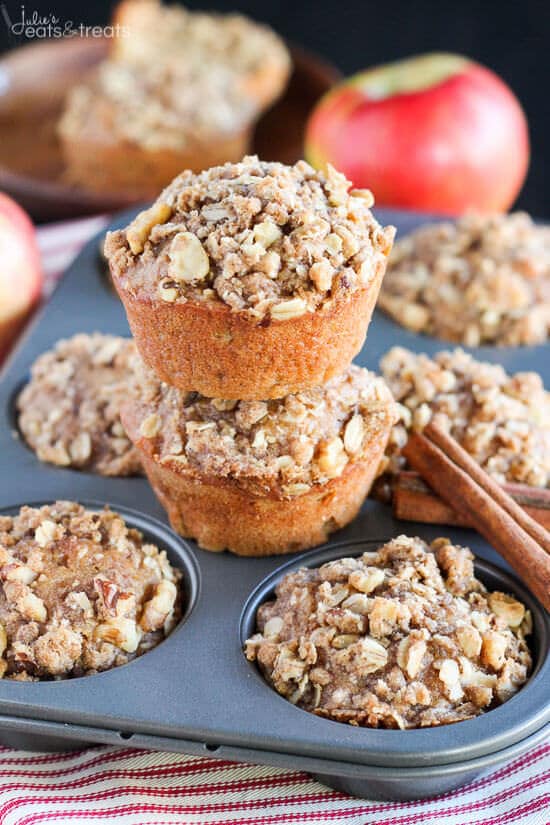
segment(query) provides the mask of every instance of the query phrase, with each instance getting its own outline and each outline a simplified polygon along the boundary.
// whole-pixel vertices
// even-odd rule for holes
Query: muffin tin
[[[421,798],[451,789],[527,750],[550,734],[550,703],[546,686],[550,677],[550,618],[510,573],[494,551],[473,531],[395,521],[389,507],[369,500],[356,520],[323,548],[296,556],[250,559],[202,551],[192,542],[180,539],[167,527],[164,513],[145,478],[107,478],[40,463],[18,435],[13,404],[35,358],[59,339],[81,331],[129,334],[123,308],[106,279],[96,237],[92,239],[69,269],[49,303],[42,309],[5,369],[0,386],[0,407],[4,420],[0,430],[0,504],[5,512],[14,512],[23,504],[68,497],[95,508],[106,502],[168,552],[172,561],[184,571],[187,610],[176,630],[156,648],[128,664],[94,676],[56,682],[21,683],[0,679],[0,742],[20,748],[63,749],[94,743],[122,744],[308,770],[326,784],[355,795],[391,799]],[[364,551],[402,532],[430,540],[441,534],[472,548],[478,557],[477,573],[489,586],[515,593],[534,611],[534,671],[526,686],[505,704],[475,719],[439,728],[405,731],[363,729],[322,719],[295,707],[274,692],[242,654],[242,642],[252,631],[256,607],[270,595],[277,580],[289,570]],[[357,363],[376,369],[381,355],[394,344],[432,353],[449,345],[410,333],[377,312]],[[508,371],[536,369],[550,385],[548,347],[521,349],[480,348],[472,350],[477,357],[503,364]],[[379,211],[379,220],[395,223],[402,233],[422,222],[418,216]],[[116,226],[125,226],[137,209],[118,218]]]

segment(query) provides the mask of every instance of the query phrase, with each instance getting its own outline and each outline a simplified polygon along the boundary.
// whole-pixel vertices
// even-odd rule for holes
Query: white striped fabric
[[[42,755],[0,750],[0,822],[4,825],[25,825],[79,823],[119,823],[123,825],[205,825],[211,823],[233,825],[288,825],[292,823],[343,823],[350,825],[498,825],[517,823],[524,825],[548,825],[550,818],[550,744],[544,744],[488,776],[452,793],[428,801],[388,803],[353,799],[324,787],[302,773],[181,755],[102,747],[61,755]]]

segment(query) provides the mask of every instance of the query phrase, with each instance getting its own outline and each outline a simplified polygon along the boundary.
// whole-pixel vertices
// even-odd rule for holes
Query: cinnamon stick
[[[409,463],[427,482],[439,496],[483,535],[523,579],[547,610],[550,610],[550,556],[545,548],[550,547],[550,534],[528,516],[477,464],[470,474],[470,457],[455,440],[435,425],[431,424],[422,433],[412,433],[402,453]],[[495,484],[498,489],[495,495]]]
[[[391,497],[394,515],[397,519],[426,523],[467,527],[472,527],[471,523],[435,494],[415,471],[399,471],[392,484],[392,493]],[[528,485],[507,483],[502,487],[531,517],[548,530],[550,526],[550,490],[530,487]]]
[[[453,437],[440,427],[430,421],[423,433],[435,444],[459,467],[463,470],[505,511],[548,553],[550,553],[550,533],[530,517],[502,488],[460,445]]]

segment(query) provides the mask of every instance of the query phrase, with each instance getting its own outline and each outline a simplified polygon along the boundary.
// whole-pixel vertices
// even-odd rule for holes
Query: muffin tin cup
[[[209,553],[179,538],[167,526],[166,516],[145,478],[108,478],[40,463],[17,435],[12,402],[36,357],[60,338],[84,331],[129,335],[123,307],[105,283],[95,237],[67,272],[49,303],[42,309],[4,370],[0,386],[0,507],[13,509],[28,503],[62,498],[109,505],[167,550],[173,561],[183,563],[192,609],[165,642],[128,664],[93,676],[57,681],[28,683],[0,680],[0,739],[15,747],[42,749],[76,748],[86,743],[105,743],[182,752],[311,771],[326,783],[359,796],[399,799],[427,796],[458,786],[475,775],[518,755],[548,735],[550,705],[544,684],[550,677],[548,616],[509,573],[505,562],[473,531],[395,521],[388,506],[368,500],[357,519],[325,546],[296,557],[239,558],[227,553]],[[296,565],[317,565],[324,559],[355,553],[403,532],[429,540],[441,535],[475,550],[479,573],[495,585],[514,592],[529,604],[535,618],[535,671],[526,686],[507,703],[475,719],[440,728],[406,731],[372,730],[321,719],[292,705],[271,689],[242,653],[242,642],[252,627],[255,607],[271,593],[275,581]],[[379,357],[393,344],[431,353],[448,345],[403,331],[395,323],[375,313],[367,344],[356,362],[376,370]],[[493,349],[490,360],[502,360],[508,370],[537,369],[550,384],[550,364],[542,347],[510,351]],[[379,217],[404,229],[420,222],[416,217],[389,213]],[[135,210],[115,222],[125,226]],[[487,359],[487,347],[473,353]],[[483,566],[487,560],[499,567]]]
[[[170,563],[182,573],[180,585],[181,599],[181,616],[177,625],[177,629],[186,621],[191,614],[199,597],[200,589],[200,571],[195,558],[181,538],[161,521],[146,515],[129,507],[117,505],[115,510],[124,520],[127,526],[139,530],[147,542],[158,546],[161,550],[165,550]],[[78,500],[87,510],[100,511],[109,503],[96,500]],[[21,503],[34,508],[39,508],[52,503],[52,498],[38,501],[26,501]],[[0,509],[0,516],[15,516],[19,510],[19,506],[15,505]]]
[[[352,728],[351,736],[356,737],[355,730],[363,732],[363,748],[373,766],[416,769],[420,761],[423,766],[439,766],[483,757],[514,745],[550,721],[550,706],[544,707],[550,675],[550,617],[533,596],[511,575],[494,564],[477,558],[475,562],[475,574],[489,589],[513,594],[532,611],[534,630],[529,642],[533,657],[533,668],[528,682],[515,696],[496,708],[473,719],[447,726],[403,731],[378,729]],[[342,557],[357,556],[366,551],[374,551],[390,537],[375,540],[360,540],[347,543],[332,543],[320,550],[310,552],[281,566],[263,581],[250,596],[243,610],[240,632],[242,645],[256,631],[255,618],[258,607],[273,596],[277,584],[283,576],[304,566],[316,568],[325,563]],[[255,664],[250,664],[250,668],[263,684],[267,684]],[[292,706],[296,712],[312,715],[298,707]],[[342,727],[342,723],[328,721],[333,726]]]

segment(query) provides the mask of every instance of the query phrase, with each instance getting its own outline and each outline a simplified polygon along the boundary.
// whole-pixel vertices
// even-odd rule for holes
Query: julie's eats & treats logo
[[[16,13],[10,11],[5,3],[0,3],[0,12],[10,34],[15,37],[29,39],[45,39],[71,37],[109,38],[126,37],[130,34],[128,28],[118,24],[102,26],[77,23],[71,20],[64,20],[52,13],[40,13],[35,10],[29,10],[23,4],[18,8]]]

